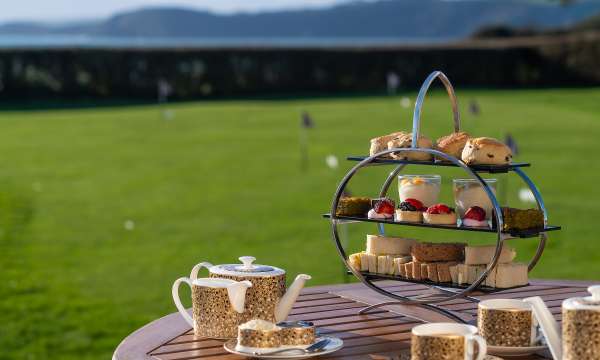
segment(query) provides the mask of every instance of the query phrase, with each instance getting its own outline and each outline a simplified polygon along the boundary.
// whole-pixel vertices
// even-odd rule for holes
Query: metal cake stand
[[[427,77],[420,90],[416,102],[413,116],[412,147],[389,149],[370,156],[347,158],[358,163],[348,171],[339,184],[332,201],[330,212],[324,216],[330,218],[333,241],[346,268],[368,287],[381,294],[389,297],[391,301],[376,304],[360,310],[360,315],[378,307],[390,305],[418,305],[452,318],[460,322],[465,321],[454,313],[437,304],[447,301],[460,298],[475,302],[480,301],[470,295],[476,291],[490,292],[506,290],[480,286],[498,263],[505,241],[516,238],[540,237],[537,249],[528,266],[529,272],[535,267],[544,250],[548,231],[560,230],[559,226],[549,226],[547,212],[541,195],[534,183],[522,169],[531,165],[524,163],[515,163],[501,166],[489,165],[468,166],[461,160],[437,150],[417,147],[420,130],[421,112],[425,97],[434,80],[439,79],[445,87],[451,102],[455,132],[460,131],[460,114],[454,89],[448,78],[441,71],[435,71]],[[386,197],[390,186],[398,174],[410,165],[459,167],[480,184],[493,205],[495,221],[495,229],[484,228],[484,229],[442,225],[420,224],[354,217],[337,216],[336,212],[340,198],[353,177],[361,170],[376,165],[390,165],[395,166],[381,186],[379,197]],[[467,286],[458,286],[454,284],[442,284],[425,281],[410,280],[399,276],[367,273],[356,270],[349,265],[347,255],[339,237],[339,224],[354,222],[371,222],[376,223],[379,235],[385,235],[385,225],[397,225],[414,226],[461,231],[496,232],[496,248],[491,262],[475,282]],[[544,229],[520,232],[503,232],[503,217],[501,207],[494,193],[479,173],[508,173],[515,172],[528,187],[534,196],[539,210],[543,211]],[[377,285],[377,281],[384,279],[424,284],[434,291],[414,296],[405,296],[391,292]],[[392,160],[385,157],[388,153],[414,152],[430,154],[435,159],[445,159],[446,163],[438,160],[428,161]]]

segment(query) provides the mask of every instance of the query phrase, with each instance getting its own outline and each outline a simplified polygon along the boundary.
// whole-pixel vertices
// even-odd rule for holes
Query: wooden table
[[[338,337],[344,340],[344,348],[325,358],[350,359],[404,359],[409,351],[411,328],[425,321],[449,321],[440,314],[415,307],[395,305],[377,309],[366,315],[357,315],[358,311],[365,306],[390,300],[360,284],[337,285],[313,287],[304,289],[288,319],[313,321],[319,328],[321,333]],[[241,359],[241,357],[229,354],[222,347],[223,341],[195,337],[189,326],[177,312],[154,321],[139,329],[123,340],[113,355],[114,360],[150,359],[157,360],[209,359]],[[557,319],[561,319],[561,303],[566,298],[586,295],[589,282],[575,281],[533,280],[529,286],[486,295],[478,294],[473,296],[480,299],[503,298],[523,298],[533,296],[541,296]],[[454,300],[443,304],[446,308],[456,311],[466,320],[475,321],[477,304],[463,300]],[[389,281],[383,281],[381,285],[394,292],[410,295],[419,294],[430,290],[422,285]],[[520,358],[522,359],[545,359],[550,357],[548,353]]]

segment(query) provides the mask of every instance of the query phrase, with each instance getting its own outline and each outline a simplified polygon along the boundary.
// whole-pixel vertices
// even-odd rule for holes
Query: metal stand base
[[[428,310],[433,311],[449,318],[457,322],[467,324],[471,322],[465,320],[453,312],[436,305],[428,304],[407,305],[401,301],[388,301],[368,306],[358,311],[358,315],[365,315],[371,311],[378,308],[386,306],[395,305],[412,306],[424,308]],[[400,313],[401,315],[421,321],[427,322],[426,320],[417,317],[413,315]]]

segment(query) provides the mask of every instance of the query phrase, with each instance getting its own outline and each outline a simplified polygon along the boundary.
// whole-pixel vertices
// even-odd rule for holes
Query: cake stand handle
[[[457,98],[453,86],[445,74],[440,71],[433,71],[426,79],[422,85],[419,92],[415,105],[413,117],[412,144],[412,148],[416,148],[418,144],[418,140],[420,132],[420,119],[422,106],[426,95],[433,81],[438,77],[445,87],[451,102],[454,122],[454,132],[460,132],[460,115]]]
[[[527,185],[534,196],[539,210],[543,212],[544,222],[545,227],[548,223],[548,216],[546,208],[543,200],[541,194],[533,182],[526,174],[523,170],[517,167],[512,170],[527,184]],[[530,271],[535,267],[541,256],[544,250],[547,239],[547,234],[543,232],[540,235],[540,240],[535,254],[531,260],[528,265],[528,271]]]

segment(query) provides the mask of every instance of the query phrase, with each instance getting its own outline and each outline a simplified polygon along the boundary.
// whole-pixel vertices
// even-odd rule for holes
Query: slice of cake
[[[422,280],[425,274],[422,274],[421,269],[421,263],[417,261],[413,261],[412,264],[412,278],[415,280]]]
[[[403,277],[407,277],[406,271],[406,267],[405,264],[398,264],[398,267],[399,275]]]
[[[361,255],[360,253],[350,254],[348,261],[350,266],[356,271],[361,271]]]
[[[409,256],[401,256],[399,257],[395,257],[393,262],[395,270],[395,274],[398,274],[402,276],[406,276],[406,272],[401,270],[405,268],[403,265],[411,261],[413,257]]]
[[[360,254],[360,270],[363,271],[368,272],[369,270],[369,254],[363,252],[361,253]]]
[[[427,278],[432,281],[434,282],[438,282],[437,265],[436,263],[431,263],[427,264]]]
[[[498,264],[495,277],[495,288],[507,288],[526,285],[528,284],[528,268],[527,264],[521,263],[509,263],[505,264]]]
[[[543,229],[544,225],[544,220],[543,211],[536,209],[520,209],[503,207],[502,210],[504,226],[502,230],[507,232],[512,231],[520,231],[532,229]],[[495,215],[492,219],[495,227]]]
[[[426,280],[428,279],[428,263],[421,263],[421,274],[423,275],[423,279]]]
[[[375,274],[378,270],[378,258],[377,256],[372,254],[368,254],[368,272]]]
[[[457,263],[451,262],[442,262],[437,264],[437,273],[438,281],[441,283],[447,283],[452,282],[452,277],[450,271],[450,267],[455,265]]]
[[[411,249],[417,240],[397,237],[389,237],[378,235],[367,235],[366,253],[377,255],[406,255],[410,254]]]
[[[414,280],[413,269],[413,265],[414,265],[412,261],[411,262],[404,264],[405,268],[406,276],[409,280],[410,279]]]
[[[414,259],[421,262],[460,261],[464,260],[464,253],[465,243],[417,243],[413,245],[411,253]]]
[[[338,205],[336,211],[336,216],[353,216],[362,217],[366,216],[371,207],[371,199],[367,197],[343,197],[339,199]]]
[[[491,263],[494,253],[495,255],[496,247],[494,244],[490,246],[465,246],[465,259],[464,263],[470,265],[476,265],[487,264]],[[514,260],[516,253],[515,249],[508,246],[504,245],[500,254],[499,263],[508,263]]]
[[[449,270],[451,278],[453,283],[457,284],[459,283],[458,278],[458,268],[459,264],[454,265],[450,266],[449,265]]]

